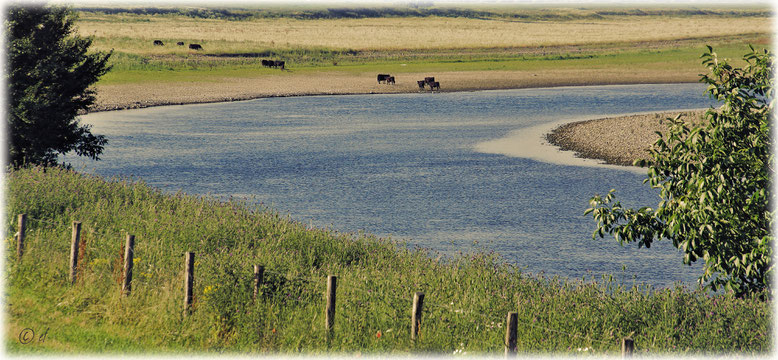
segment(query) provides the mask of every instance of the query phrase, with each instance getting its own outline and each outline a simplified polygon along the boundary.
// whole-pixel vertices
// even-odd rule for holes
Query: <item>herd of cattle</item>
[[[273,60],[261,60],[261,64],[265,67],[275,68],[279,68],[284,71],[285,65],[285,61]],[[196,50],[201,50],[203,49],[201,45],[192,43],[193,44],[189,44],[189,49]],[[159,46],[164,46],[164,42],[161,40],[154,40],[152,45]],[[177,42],[177,46],[181,46],[185,45],[184,42]]]
[[[189,44],[189,49],[196,50],[201,50],[203,49],[201,45],[192,43],[193,44]],[[152,45],[159,46],[164,46],[164,42],[160,40],[154,40]],[[176,45],[181,46],[185,45],[184,42],[177,42]]]
[[[420,91],[426,90],[426,86],[429,86],[431,91],[440,90],[440,83],[433,78],[435,77],[425,77],[424,80],[417,81]],[[285,61],[273,60],[261,60],[262,67],[277,68],[284,70],[285,66]],[[396,83],[395,77],[389,74],[378,74],[377,79],[378,83],[392,84]],[[202,45],[193,43],[189,45],[189,49],[196,50],[202,50]],[[159,46],[165,46],[162,40],[154,40],[152,45]],[[177,46],[183,46],[185,42],[177,42]]]
[[[429,86],[431,91],[440,90],[440,84],[437,80],[436,82],[434,77],[425,77],[424,80],[417,81],[420,91],[426,90],[426,86]],[[388,74],[378,74],[377,77],[378,83],[395,84],[395,77]]]

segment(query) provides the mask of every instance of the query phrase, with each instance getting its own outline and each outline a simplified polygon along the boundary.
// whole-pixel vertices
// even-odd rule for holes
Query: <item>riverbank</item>
[[[279,71],[278,75],[267,75],[238,78],[233,77],[199,82],[188,81],[128,84],[96,85],[97,99],[90,112],[143,108],[156,106],[235,101],[272,97],[322,95],[416,93],[420,91],[416,81],[433,75],[440,84],[440,92],[489,90],[570,86],[697,82],[699,77],[690,73],[671,70],[576,69],[563,69],[559,70],[543,69],[539,71],[451,71],[420,73],[394,73],[396,85],[377,84],[375,73],[360,73],[331,71],[318,73],[298,72],[291,70]],[[424,92],[430,92],[428,86]]]

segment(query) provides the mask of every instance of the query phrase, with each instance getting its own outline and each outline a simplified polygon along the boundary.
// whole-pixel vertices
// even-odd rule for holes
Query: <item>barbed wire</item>
[[[62,224],[57,223],[41,219],[30,217],[29,216],[25,218],[28,220],[35,221],[50,224],[56,226],[61,226]]]

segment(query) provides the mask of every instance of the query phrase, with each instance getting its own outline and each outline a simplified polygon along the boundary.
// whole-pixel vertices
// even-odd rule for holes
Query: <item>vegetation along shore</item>
[[[518,342],[521,353],[617,355],[624,337],[632,337],[640,354],[706,354],[736,351],[742,354],[764,354],[771,350],[771,302],[682,288],[651,289],[617,278],[567,280],[522,273],[519,266],[506,264],[494,253],[461,254],[447,260],[436,260],[438,255],[364,234],[348,234],[312,228],[263,208],[236,201],[223,202],[207,197],[164,193],[139,182],[109,180],[54,168],[27,168],[8,173],[7,228],[17,231],[15,214],[28,214],[24,255],[18,260],[13,238],[6,242],[7,295],[6,346],[12,353],[78,353],[111,352],[285,354],[363,353],[405,354],[409,352],[488,354],[503,352],[507,312],[518,312]],[[324,315],[327,275],[337,275],[337,309],[332,336],[327,340]],[[184,252],[195,252],[193,312],[184,312]],[[126,235],[135,235],[131,295],[121,293]],[[413,291],[425,293],[423,320],[418,341],[410,341]],[[73,220],[82,223],[75,284],[70,282],[68,257],[71,245]],[[47,340],[24,345],[17,340],[24,329],[48,330]],[[254,301],[254,265],[264,265],[265,275]]]

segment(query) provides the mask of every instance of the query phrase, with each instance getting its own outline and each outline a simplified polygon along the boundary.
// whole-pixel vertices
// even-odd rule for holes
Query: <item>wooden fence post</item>
[[[188,314],[190,312],[193,300],[193,294],[194,272],[194,264],[195,252],[187,252],[185,255],[185,289],[184,306],[185,314]]]
[[[259,294],[259,290],[263,282],[264,266],[260,265],[254,265],[254,287],[253,298],[251,298],[255,301]]]
[[[505,358],[514,357],[517,355],[517,320],[518,312],[509,312],[507,316],[506,323],[505,346]]]
[[[622,341],[622,357],[624,358],[628,357],[632,357],[634,349],[634,341],[630,338],[624,338]]]
[[[416,292],[414,295],[412,311],[411,337],[414,342],[418,336],[419,330],[422,314],[423,303],[424,297],[424,293],[420,292]]]
[[[17,236],[17,259],[20,260],[23,254],[24,248],[25,229],[26,223],[26,214],[18,214],[18,228],[19,228]]]
[[[70,280],[71,284],[74,284],[76,280],[76,273],[78,264],[79,248],[80,237],[81,227],[81,222],[73,221],[72,224],[72,237],[71,241],[70,262]]]
[[[134,235],[127,235],[126,239],[125,254],[124,259],[125,261],[124,265],[122,291],[123,295],[128,295],[131,291],[131,286],[134,255],[134,249],[135,239]]]
[[[325,316],[325,328],[328,339],[332,335],[335,313],[336,295],[337,281],[337,277],[333,275],[329,275],[327,279],[327,288]]]

